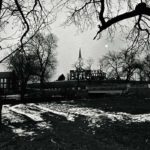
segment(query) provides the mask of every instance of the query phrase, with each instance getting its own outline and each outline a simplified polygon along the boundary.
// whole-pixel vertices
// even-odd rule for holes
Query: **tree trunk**
[[[116,79],[119,80],[120,80],[120,76],[118,74]]]
[[[40,81],[40,90],[42,91],[44,87],[44,78],[45,77],[41,76]]]
[[[24,98],[26,90],[26,83],[21,83],[21,92],[20,90],[21,101],[24,101]]]
[[[41,75],[40,80],[40,90],[41,98],[43,98],[44,94],[44,77],[45,76]]]
[[[131,77],[131,70],[128,70],[127,74],[126,81],[130,81]]]

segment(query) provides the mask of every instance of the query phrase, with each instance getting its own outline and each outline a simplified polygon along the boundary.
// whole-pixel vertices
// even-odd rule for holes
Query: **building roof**
[[[0,78],[11,78],[13,76],[13,72],[0,72]]]

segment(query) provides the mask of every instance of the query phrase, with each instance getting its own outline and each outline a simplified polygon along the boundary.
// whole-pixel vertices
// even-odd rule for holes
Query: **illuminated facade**
[[[72,80],[104,80],[106,77],[106,73],[105,73],[99,69],[100,70],[91,70],[83,69],[83,59],[81,53],[81,48],[79,51],[79,55],[78,60],[75,65],[76,70],[75,68],[75,70],[70,70],[70,74],[69,79]]]
[[[106,73],[105,73],[100,70],[80,70],[82,71],[74,70],[70,70],[70,80],[104,80],[106,77]]]

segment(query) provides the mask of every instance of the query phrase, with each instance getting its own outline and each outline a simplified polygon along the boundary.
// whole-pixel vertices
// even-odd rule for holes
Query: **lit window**
[[[6,88],[6,84],[4,84],[4,88]]]
[[[5,77],[4,79],[4,83],[6,83],[7,79]]]

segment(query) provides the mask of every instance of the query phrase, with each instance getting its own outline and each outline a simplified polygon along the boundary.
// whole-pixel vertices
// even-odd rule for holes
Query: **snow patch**
[[[54,107],[50,107],[48,108],[47,106],[41,105],[43,106],[39,105],[33,105],[36,107],[40,108],[40,109],[45,111],[48,112],[53,113],[57,115],[59,115],[65,117],[67,117],[65,118],[69,121],[74,121],[75,117],[75,115],[67,111],[68,110],[63,108],[65,107],[61,107],[62,109],[59,109],[59,112],[58,109],[54,109],[56,108],[56,106]],[[65,106],[65,105],[66,104],[62,105]],[[58,107],[60,108],[60,106]]]
[[[120,113],[110,112],[106,112],[99,109],[92,108],[88,107],[79,107],[78,105],[63,103],[65,104],[49,103],[45,103],[41,104],[29,104],[25,105],[21,104],[13,106],[5,105],[3,109],[3,116],[10,119],[12,122],[12,120],[17,122],[22,121],[23,121],[24,118],[18,115],[15,116],[13,113],[10,113],[11,111],[16,113],[22,115],[26,116],[39,123],[35,124],[41,129],[46,128],[51,128],[51,124],[44,122],[43,118],[41,117],[41,113],[46,112],[48,112],[65,117],[67,120],[71,121],[75,121],[75,118],[80,115],[85,116],[87,121],[89,122],[89,126],[93,126],[94,125],[98,127],[100,127],[103,122],[103,118],[107,118],[112,120],[113,121],[125,121],[126,123],[135,122],[141,122],[150,121],[150,114],[145,114],[133,115],[128,113],[118,112]]]
[[[28,107],[22,104],[18,104],[20,105],[16,105],[9,108],[9,110],[13,111],[14,112],[28,117],[34,121],[43,121],[43,120],[40,115],[40,111],[39,113],[29,110],[28,111]]]
[[[81,115],[88,117],[89,120],[93,119],[92,120],[93,123],[100,122],[104,116],[105,117],[111,119],[113,121],[117,121],[117,120],[121,121],[132,122],[141,122],[150,121],[150,114],[146,114],[134,115],[128,113],[118,112],[120,113],[110,112],[106,112],[99,109],[95,109],[86,107],[78,107],[77,105],[63,104],[52,103],[50,104],[41,104],[37,105],[33,104],[34,107],[38,107],[38,108],[47,112],[54,113],[54,114],[66,117],[66,119],[70,121],[74,121],[76,116]]]
[[[31,136],[36,133],[32,132],[34,131],[27,131],[20,128],[15,129],[17,128],[12,128],[12,131],[17,134],[19,135],[17,136]]]
[[[47,129],[52,128],[52,125],[50,124],[45,123],[47,122],[40,122],[36,124],[40,129]]]

